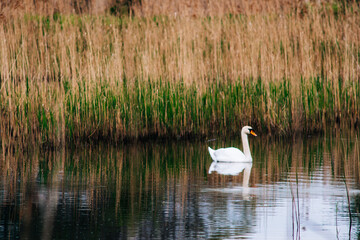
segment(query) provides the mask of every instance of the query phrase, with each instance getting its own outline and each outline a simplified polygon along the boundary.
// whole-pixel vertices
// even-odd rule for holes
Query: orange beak
[[[250,130],[250,134],[254,136],[258,136],[257,135],[253,130]]]

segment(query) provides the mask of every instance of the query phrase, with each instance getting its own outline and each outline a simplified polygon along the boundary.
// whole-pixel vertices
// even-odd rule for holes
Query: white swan
[[[226,148],[222,148],[215,150],[209,147],[208,148],[211,157],[214,161],[225,162],[252,162],[252,158],[251,155],[248,140],[248,136],[246,135],[250,134],[254,136],[257,136],[253,130],[251,126],[244,126],[241,131],[241,135],[244,153],[238,149],[233,147]]]

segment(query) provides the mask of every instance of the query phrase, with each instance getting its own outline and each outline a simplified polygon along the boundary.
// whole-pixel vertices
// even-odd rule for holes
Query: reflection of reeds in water
[[[146,145],[118,146],[117,148],[104,146],[92,147],[78,151],[35,153],[31,156],[15,155],[8,155],[1,159],[0,164],[2,189],[5,189],[5,198],[10,203],[20,204],[16,213],[22,223],[31,222],[31,205],[43,201],[55,207],[57,201],[67,202],[65,192],[74,199],[83,200],[70,202],[74,212],[79,208],[86,207],[95,212],[99,209],[109,209],[110,204],[116,213],[107,212],[102,214],[114,214],[118,216],[128,215],[127,222],[118,223],[135,227],[150,212],[164,208],[171,212],[176,210],[179,215],[189,214],[190,208],[194,207],[192,199],[197,197],[192,188],[196,188],[205,180],[211,186],[227,186],[231,182],[235,185],[241,186],[243,182],[243,172],[237,176],[223,176],[219,174],[207,174],[211,161],[207,151],[207,145],[199,142],[161,145],[155,143]],[[249,186],[254,188],[258,184],[269,184],[278,182],[291,181],[295,183],[297,174],[303,178],[310,180],[313,173],[319,169],[323,169],[323,180],[331,185],[332,180],[339,181],[344,175],[350,187],[359,182],[359,143],[356,136],[349,138],[341,138],[334,136],[329,136],[324,138],[320,137],[298,140],[290,144],[285,140],[269,140],[265,138],[252,138],[250,144],[254,161],[251,173]],[[16,199],[17,192],[23,196],[20,203]],[[51,220],[54,208],[45,216]],[[235,141],[230,144],[236,146],[239,141]]]
[[[43,156],[43,160],[37,157],[39,153],[34,153],[33,158],[29,159],[19,155],[8,155],[3,158],[1,168],[3,182],[13,183],[6,186],[16,189],[15,178],[20,176],[23,183],[34,181],[38,174],[42,180],[49,183],[53,182],[52,178],[56,171],[64,171],[64,179],[70,182],[75,182],[82,186],[100,186],[116,178],[120,192],[124,181],[130,183],[131,190],[134,194],[140,187],[141,181],[141,189],[150,189],[158,187],[164,181],[171,179],[175,180],[183,185],[188,185],[198,177],[205,177],[208,170],[209,158],[206,148],[202,143],[196,142],[197,146],[193,147],[189,144],[173,145],[171,144],[163,148],[156,144],[124,146],[117,149],[110,147],[90,147],[89,151],[77,152],[67,152],[65,161],[51,153]],[[310,173],[320,166],[332,172],[330,178],[336,179],[342,176],[353,178],[355,182],[359,182],[359,142],[355,135],[351,139],[328,136],[323,138],[319,137],[306,139],[302,141],[295,140],[291,145],[282,140],[276,141],[270,141],[265,138],[251,139],[252,154],[254,159],[253,168],[251,175],[251,184],[259,183],[264,184],[279,181],[286,180],[288,174],[294,174],[298,171],[304,171]],[[224,176],[215,174],[207,176],[210,184],[224,183],[231,181],[242,183],[242,175],[234,176]],[[241,146],[241,142],[233,141],[230,145]],[[64,170],[59,169],[60,164]]]

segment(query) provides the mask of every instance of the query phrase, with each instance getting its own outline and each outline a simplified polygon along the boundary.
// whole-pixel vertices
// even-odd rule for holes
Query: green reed
[[[293,90],[289,80],[283,80],[266,84],[260,79],[237,80],[230,83],[215,80],[201,92],[193,85],[187,85],[183,82],[172,82],[162,80],[154,81],[137,79],[132,87],[128,87],[128,80],[125,76],[117,85],[112,85],[104,79],[90,86],[86,80],[79,81],[76,85],[71,85],[65,80],[62,85],[57,84],[58,88],[48,87],[45,97],[36,92],[40,91],[27,86],[25,91],[20,91],[10,97],[1,95],[0,103],[2,118],[2,142],[6,145],[18,144],[25,145],[32,141],[52,146],[83,141],[96,141],[103,140],[115,142],[134,139],[154,137],[169,138],[204,137],[214,135],[237,135],[243,125],[252,125],[259,132],[271,132],[279,134],[289,134],[306,131],[320,131],[340,121],[355,126],[359,120],[360,102],[355,100],[360,97],[359,82],[345,83],[340,86],[334,86],[332,82],[320,77],[302,81],[299,93]]]
[[[237,134],[243,125],[252,125],[257,131],[288,135],[297,132],[320,131],[336,123],[358,126],[359,120],[359,45],[358,6],[354,4],[345,9],[333,5],[333,10],[315,6],[300,14],[255,14],[251,16],[239,14],[214,17],[175,18],[170,16],[142,17],[115,17],[110,15],[90,16],[63,15],[57,14],[42,16],[25,15],[7,19],[0,26],[0,77],[0,140],[3,148],[14,145],[30,146],[34,143],[55,146],[78,142],[103,140],[116,142],[130,139],[149,138],[179,138]]]

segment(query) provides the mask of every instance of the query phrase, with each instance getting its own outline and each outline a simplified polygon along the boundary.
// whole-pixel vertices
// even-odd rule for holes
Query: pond
[[[250,137],[249,141],[254,163],[239,164],[233,163],[213,163],[207,149],[208,145],[214,148],[233,146],[241,148],[241,139],[214,139],[207,141],[140,143],[116,146],[92,145],[59,151],[35,151],[31,154],[13,153],[3,153],[0,159],[0,239],[210,239],[360,239],[360,144],[357,132],[339,132],[335,134],[327,134],[286,139],[271,137]]]

